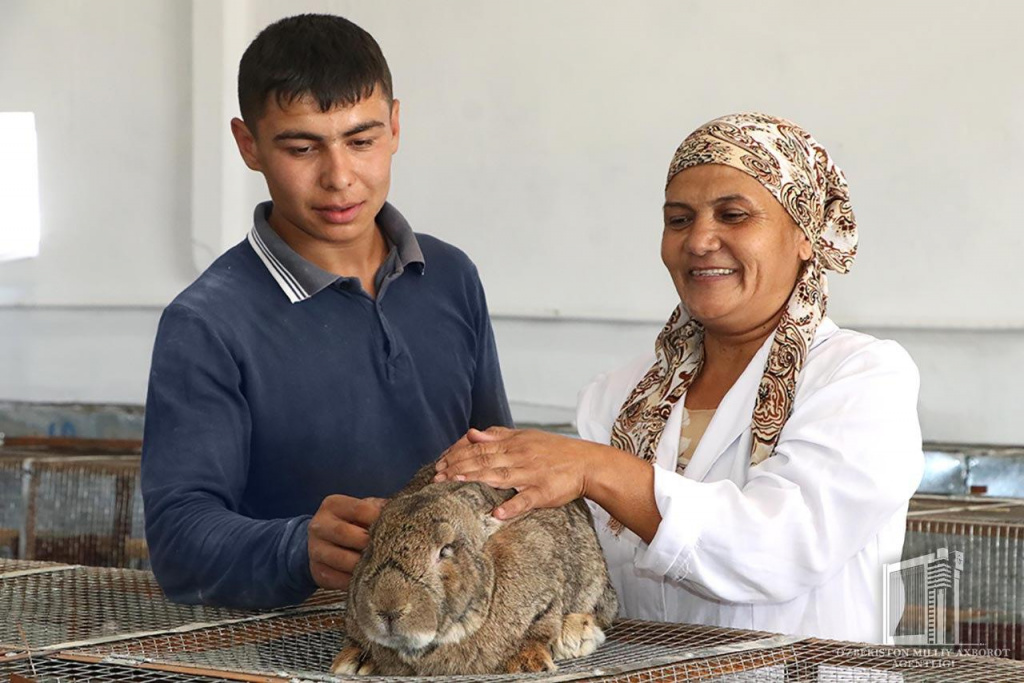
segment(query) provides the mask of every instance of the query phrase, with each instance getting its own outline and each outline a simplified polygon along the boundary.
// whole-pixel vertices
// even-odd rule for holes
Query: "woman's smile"
[[[783,207],[758,181],[741,171],[725,165],[707,164],[683,170],[673,177],[666,190],[662,259],[676,285],[680,299],[691,316],[698,320],[713,334],[744,334],[752,330],[770,330],[775,325],[767,324],[779,316],[794,287],[803,259],[810,257],[810,244]]]
[[[690,277],[698,281],[719,281],[738,272],[736,269],[726,268],[694,268],[689,270]]]

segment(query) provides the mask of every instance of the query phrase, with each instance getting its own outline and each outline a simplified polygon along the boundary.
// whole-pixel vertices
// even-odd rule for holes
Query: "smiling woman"
[[[0,223],[0,262],[38,256],[40,243],[40,223],[36,132],[34,114],[22,112],[1,112],[0,117],[0,163],[0,203],[4,208],[5,217]]]
[[[756,329],[764,332],[777,326],[800,269],[812,256],[811,243],[770,192],[749,175],[729,166],[713,164],[691,167],[673,177],[666,190],[665,229],[662,241],[662,258],[673,280],[680,298],[691,315],[705,325],[739,332]]]
[[[847,272],[856,253],[857,233],[845,178],[826,151],[810,135],[789,121],[759,113],[717,118],[693,132],[678,149],[670,167],[665,192],[662,256],[681,301],[656,341],[654,354],[599,378],[581,392],[577,416],[580,441],[538,432],[498,429],[468,433],[438,462],[438,479],[476,480],[519,491],[494,512],[505,519],[532,508],[559,505],[580,495],[590,499],[623,616],[726,626],[868,642],[881,642],[881,568],[900,558],[908,502],[920,479],[924,463],[916,407],[918,384],[917,368],[899,345],[840,328],[826,317],[827,270]]]

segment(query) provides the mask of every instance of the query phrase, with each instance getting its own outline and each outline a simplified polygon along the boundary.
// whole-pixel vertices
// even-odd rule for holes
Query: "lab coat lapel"
[[[750,429],[757,392],[774,336],[770,336],[765,342],[734,385],[725,396],[720,404],[685,471],[685,477],[702,481],[714,465],[745,431]],[[826,316],[819,325],[811,349],[834,334],[839,328]],[[682,410],[685,397],[676,404],[676,410]]]
[[[701,482],[724,452],[746,431],[750,429],[756,396],[773,337],[769,336],[739,378],[723,398],[686,468],[684,476]],[[681,410],[686,397],[677,403],[676,408]]]

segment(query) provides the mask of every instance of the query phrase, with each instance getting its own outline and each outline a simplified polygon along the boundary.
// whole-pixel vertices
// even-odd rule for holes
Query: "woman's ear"
[[[801,261],[806,262],[812,258],[813,254],[813,247],[810,241],[804,232],[798,228],[799,237],[798,248],[798,254]]]

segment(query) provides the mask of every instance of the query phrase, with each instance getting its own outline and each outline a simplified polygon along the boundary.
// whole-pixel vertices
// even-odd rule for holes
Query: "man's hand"
[[[319,509],[310,522],[308,530],[308,545],[311,573],[314,580],[321,588],[338,590],[347,589],[353,569],[369,539],[368,528],[377,518],[386,500],[378,498],[361,499],[343,495],[331,495],[324,499]]]

